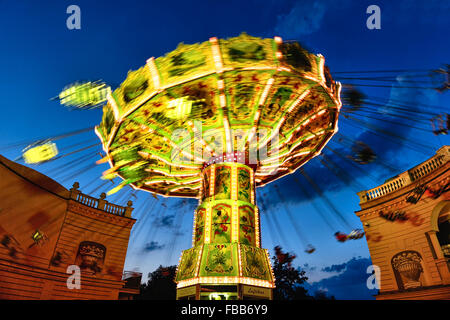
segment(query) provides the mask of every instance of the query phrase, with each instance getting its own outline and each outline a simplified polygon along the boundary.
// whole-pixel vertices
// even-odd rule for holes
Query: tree
[[[312,297],[307,294],[307,290],[300,286],[305,281],[308,279],[305,275],[305,271],[301,271],[292,267],[292,262],[296,257],[295,255],[288,253],[284,253],[280,246],[275,246],[275,256],[273,256],[273,271],[276,279],[275,283],[276,287],[273,292],[273,296],[274,300],[303,300],[312,299]]]
[[[160,265],[155,271],[148,274],[148,282],[141,285],[141,290],[140,295],[136,298],[139,300],[176,300],[176,283],[174,282],[176,270],[176,266],[164,267]]]

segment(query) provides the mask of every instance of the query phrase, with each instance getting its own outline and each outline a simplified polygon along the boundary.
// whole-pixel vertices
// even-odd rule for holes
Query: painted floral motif
[[[241,245],[241,252],[242,266],[243,276],[261,279],[270,280],[270,277],[267,263],[266,262],[267,258],[265,254],[264,250],[251,246]]]
[[[250,185],[250,172],[247,170],[239,167],[238,172],[238,200],[247,201],[245,202],[250,202],[250,194],[251,190]]]
[[[197,210],[196,217],[196,224],[195,229],[194,242],[196,246],[197,244],[203,240],[204,232],[205,215],[206,211],[204,208],[201,208]]]
[[[222,166],[220,167],[216,167],[215,184],[215,199],[230,199],[230,188],[231,168],[226,166]]]
[[[196,247],[203,239],[204,233],[204,228],[202,225],[201,227],[197,227],[195,230],[195,243]]]
[[[251,245],[255,245],[255,232],[253,227],[250,227],[246,225],[241,224],[240,227],[240,241],[242,244]]]
[[[214,273],[221,274],[228,273],[232,272],[234,268],[233,263],[231,245],[218,244],[213,247],[208,253],[207,264],[205,267],[205,271],[208,273]]]
[[[181,280],[194,277],[196,272],[197,262],[200,249],[200,247],[195,247],[184,251],[181,263],[180,264],[177,275],[177,281]]]
[[[249,206],[244,206],[239,208],[240,224],[240,243],[248,245],[255,245],[255,233],[254,210]]]

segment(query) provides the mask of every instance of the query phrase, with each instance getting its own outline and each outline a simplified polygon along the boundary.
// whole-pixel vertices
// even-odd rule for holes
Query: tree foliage
[[[148,274],[148,282],[141,285],[141,292],[137,299],[142,300],[176,300],[176,283],[174,282],[176,270],[176,266],[164,267],[160,265],[156,270]]]
[[[292,262],[297,256],[287,252],[283,252],[281,247],[277,246],[275,248],[275,254],[272,258],[273,262],[272,264],[274,275],[276,279],[275,283],[276,287],[273,292],[273,296],[274,300],[303,300],[312,299],[312,297],[307,294],[307,290],[300,286],[302,284],[308,279],[305,275],[305,271],[301,271],[292,266]]]

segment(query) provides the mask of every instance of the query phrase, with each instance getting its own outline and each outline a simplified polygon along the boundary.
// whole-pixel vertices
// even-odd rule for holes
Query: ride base
[[[259,213],[258,208],[255,203],[255,189],[254,172],[251,167],[241,163],[227,162],[207,166],[202,172],[202,186],[200,203],[195,213],[193,236],[193,248],[183,251],[179,264],[175,281],[177,282],[177,299],[216,300],[272,299],[272,290],[274,286],[274,278],[267,249],[261,249],[261,237]]]

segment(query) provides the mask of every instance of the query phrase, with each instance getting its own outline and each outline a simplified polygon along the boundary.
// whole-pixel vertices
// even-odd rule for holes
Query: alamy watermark
[[[69,30],[80,30],[81,28],[81,10],[79,6],[75,5],[71,5],[67,7],[66,12],[66,13],[71,15],[66,19],[66,25]]]
[[[67,278],[66,284],[68,289],[81,289],[81,271],[79,266],[77,265],[69,265],[67,268],[66,273],[71,275]]]
[[[380,269],[377,265],[369,265],[366,271],[370,275],[367,280],[366,283],[367,288],[371,290],[374,289],[380,289],[380,278],[381,274]]]
[[[379,6],[375,5],[371,5],[367,7],[366,13],[371,15],[367,18],[366,25],[369,30],[377,29],[381,29],[381,10]]]

